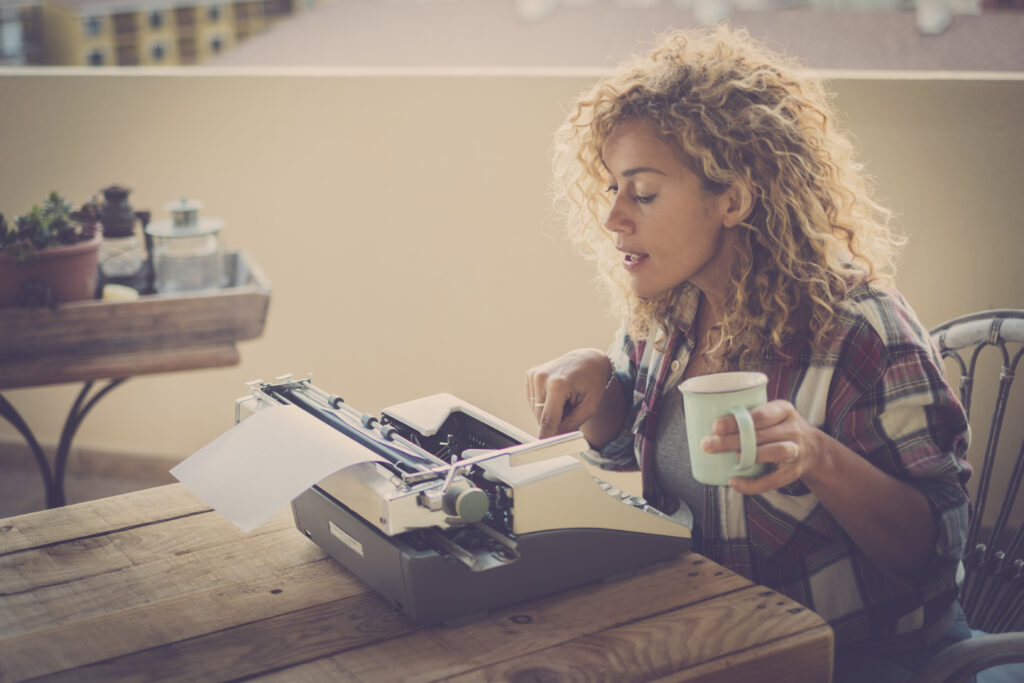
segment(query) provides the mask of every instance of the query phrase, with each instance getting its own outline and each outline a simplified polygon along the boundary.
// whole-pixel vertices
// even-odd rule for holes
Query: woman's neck
[[[699,301],[696,317],[694,323],[694,331],[695,339],[699,342],[706,341],[711,331],[718,326],[721,318],[722,305],[721,301],[714,301],[706,292],[702,291]]]
[[[706,295],[702,292],[692,330],[694,344],[687,367],[684,373],[684,378],[717,372],[723,370],[724,364],[720,349],[716,349],[714,353],[709,353],[714,347],[718,340],[715,331],[718,326],[718,317],[716,311],[722,310],[715,308]]]

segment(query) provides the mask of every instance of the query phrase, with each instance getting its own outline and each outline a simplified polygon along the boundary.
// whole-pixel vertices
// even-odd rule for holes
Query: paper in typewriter
[[[305,490],[328,475],[361,463],[383,461],[380,457],[296,406],[282,405],[258,410],[172,469],[171,474],[218,512],[246,532],[258,527]]]

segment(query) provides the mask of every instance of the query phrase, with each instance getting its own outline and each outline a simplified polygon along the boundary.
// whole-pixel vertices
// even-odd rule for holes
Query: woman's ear
[[[749,192],[745,186],[737,182],[731,185],[725,192],[722,197],[724,208],[722,223],[725,228],[735,227],[748,217],[752,209],[752,200]]]

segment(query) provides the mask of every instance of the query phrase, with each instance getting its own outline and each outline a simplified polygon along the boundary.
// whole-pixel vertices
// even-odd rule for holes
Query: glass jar
[[[227,283],[224,255],[219,238],[219,232],[224,226],[224,221],[220,219],[199,217],[200,202],[184,198],[179,201],[170,203],[165,208],[172,214],[172,220],[153,222],[145,229],[152,239],[152,253],[154,273],[154,287],[157,293],[171,293],[224,287]]]

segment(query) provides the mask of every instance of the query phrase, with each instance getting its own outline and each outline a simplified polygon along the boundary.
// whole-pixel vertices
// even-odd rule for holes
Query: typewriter
[[[463,623],[497,608],[592,581],[611,579],[690,549],[690,528],[674,521],[642,500],[594,477],[577,456],[590,447],[579,431],[540,440],[447,393],[431,395],[387,408],[377,417],[359,412],[338,396],[322,391],[308,379],[294,381],[288,375],[272,383],[250,382],[251,393],[236,403],[236,423],[255,410],[281,404],[297,406],[372,453],[374,458],[326,477],[291,501],[296,527],[408,617],[421,622]]]

